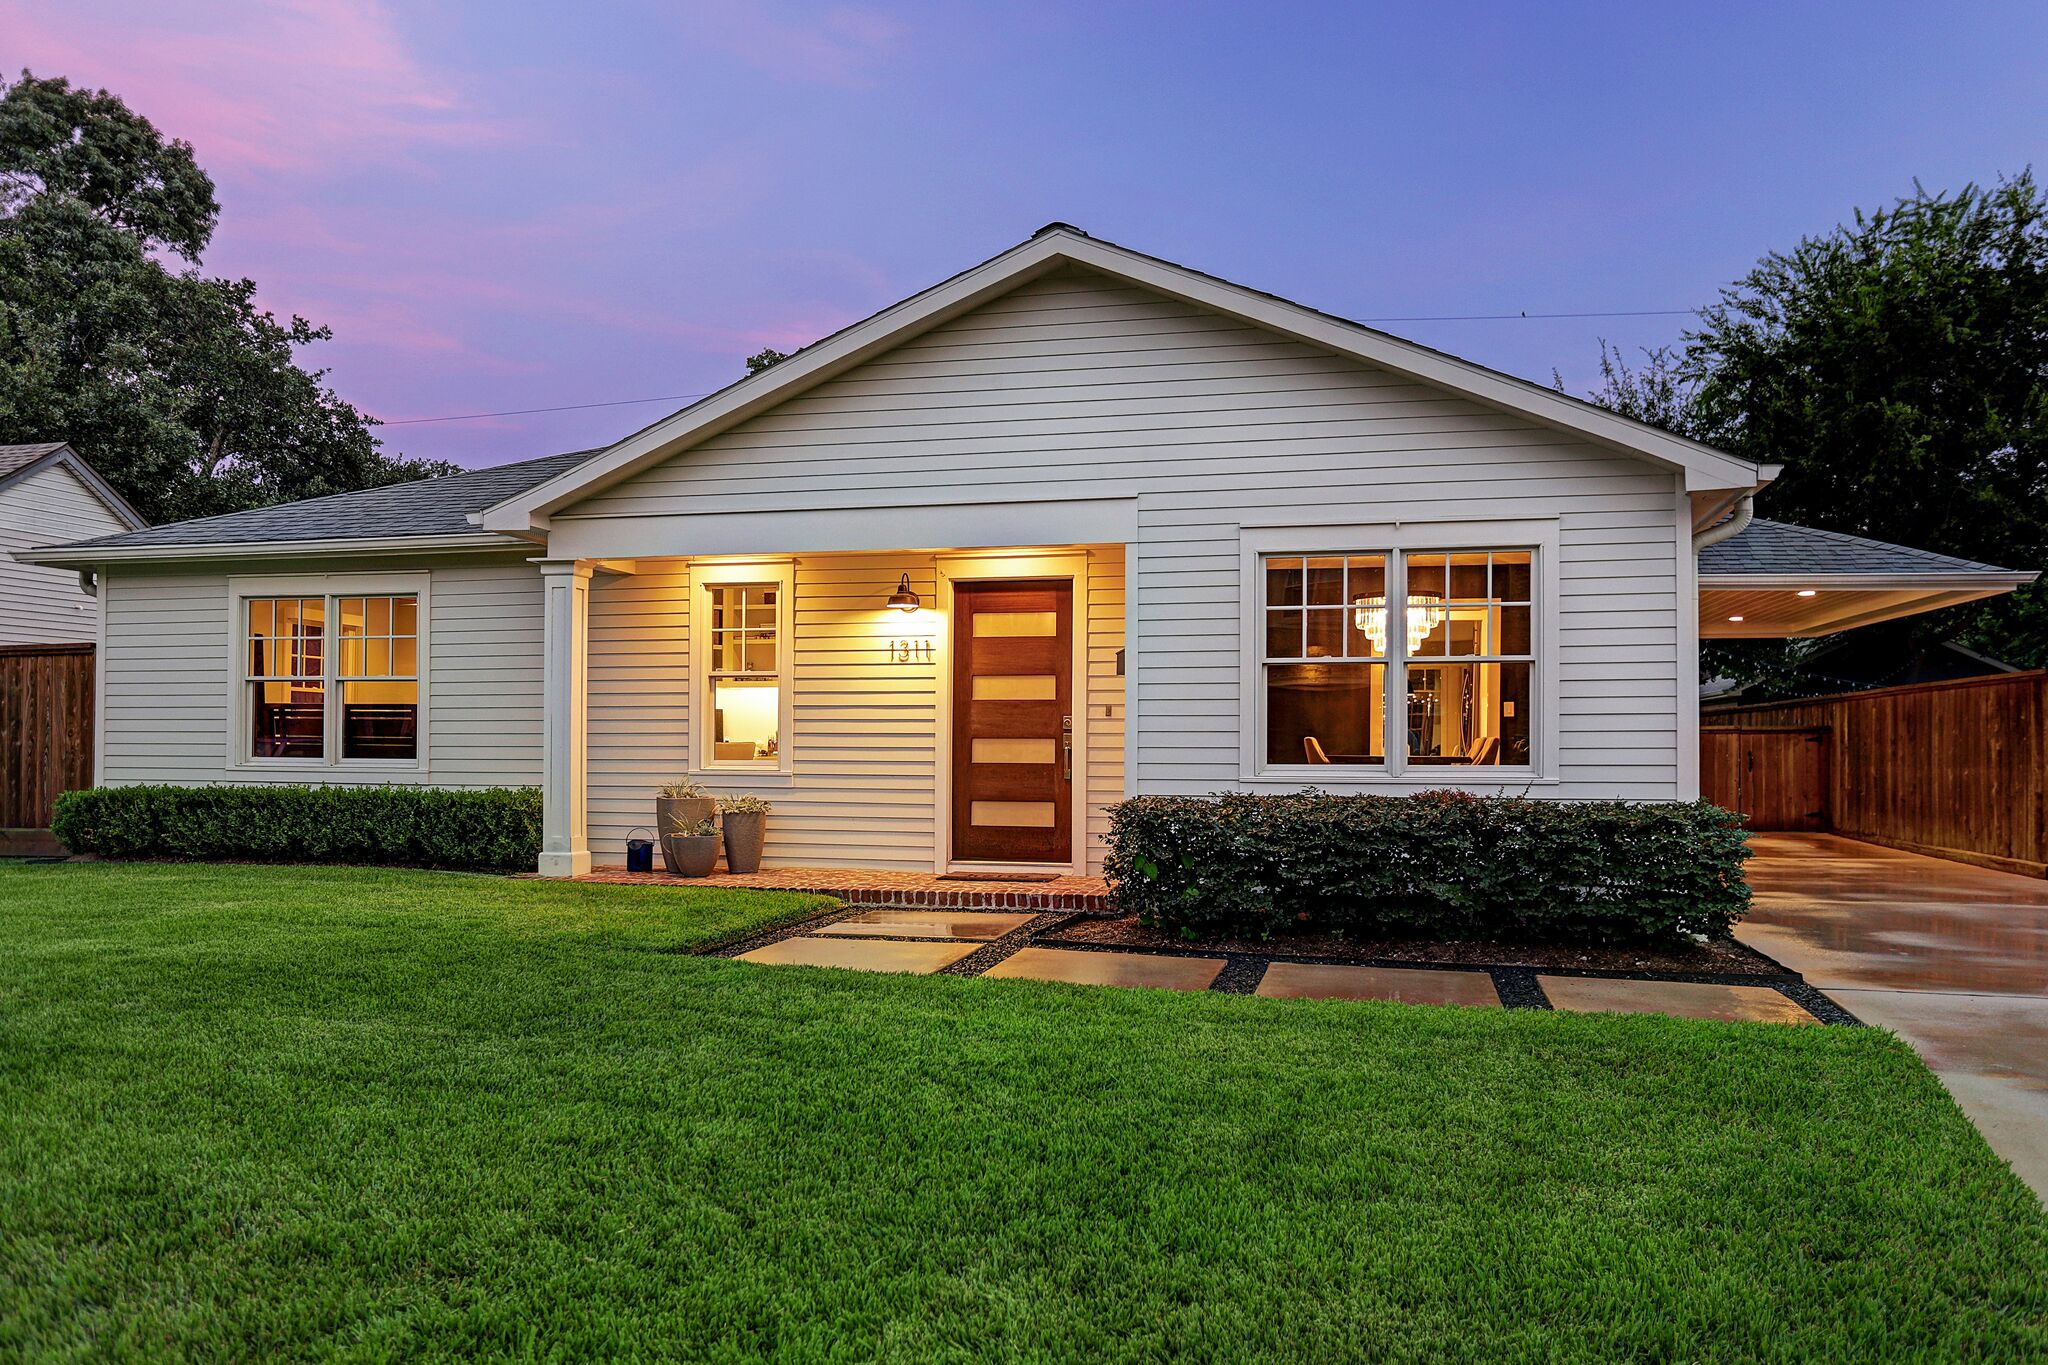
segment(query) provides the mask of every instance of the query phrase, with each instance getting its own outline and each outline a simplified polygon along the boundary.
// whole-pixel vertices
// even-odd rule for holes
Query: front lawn
[[[0,867],[0,1358],[530,1357],[1297,1358],[2014,1359],[2048,1354],[2048,1221],[1906,1048],[1876,1031],[1303,1002],[761,967],[678,952],[811,912],[816,900],[363,870],[69,865]]]

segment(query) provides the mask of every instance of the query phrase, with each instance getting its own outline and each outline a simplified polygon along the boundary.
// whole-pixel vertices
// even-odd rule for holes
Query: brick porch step
[[[1111,914],[1107,885],[1101,878],[1064,876],[1045,881],[947,881],[928,873],[822,868],[776,868],[749,874],[716,873],[703,878],[683,878],[662,872],[633,874],[617,866],[596,869],[576,880],[621,884],[806,892],[833,896],[851,904],[901,907]]]

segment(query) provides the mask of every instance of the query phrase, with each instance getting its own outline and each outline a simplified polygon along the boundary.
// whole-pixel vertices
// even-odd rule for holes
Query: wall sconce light
[[[920,596],[910,587],[907,572],[902,575],[898,588],[888,597],[886,604],[889,608],[907,613],[919,610],[921,603]]]

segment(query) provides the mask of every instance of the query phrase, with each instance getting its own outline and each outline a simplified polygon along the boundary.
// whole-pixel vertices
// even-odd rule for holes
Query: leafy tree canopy
[[[455,465],[383,456],[368,418],[323,385],[325,371],[301,368],[297,352],[332,333],[295,315],[285,323],[255,305],[253,281],[206,278],[196,267],[219,217],[212,184],[184,141],[170,141],[108,92],[76,90],[64,79],[23,74],[0,92],[0,440],[69,440],[151,521],[179,519],[450,472]],[[165,255],[192,263],[173,269]]]
[[[2030,171],[1986,188],[1970,185],[1952,196],[1924,191],[1767,257],[1702,313],[1680,349],[1654,349],[1634,369],[1602,344],[1602,383],[1591,397],[1608,407],[1784,470],[1758,501],[1762,515],[2023,569],[2048,568],[2048,206]],[[1904,649],[1939,633],[2015,664],[2048,665],[2048,591],[2037,585],[2007,598],[1872,629],[1893,631]],[[1797,650],[1774,644],[1747,650],[1779,675]],[[1744,650],[1723,650],[1739,676]]]
[[[747,358],[745,362],[749,376],[757,374],[788,358],[788,355],[771,348],[764,348],[763,350]]]

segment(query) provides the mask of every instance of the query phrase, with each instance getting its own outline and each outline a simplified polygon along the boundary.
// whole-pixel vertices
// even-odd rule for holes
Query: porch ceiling
[[[1846,583],[1833,576],[1819,576],[1804,583],[1744,580],[1736,575],[1701,576],[1700,585],[1700,635],[1704,638],[1810,638],[1921,613],[2001,594],[2018,585],[2007,575],[1994,582],[1912,582],[1873,576]]]

